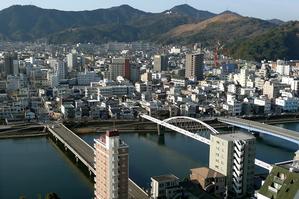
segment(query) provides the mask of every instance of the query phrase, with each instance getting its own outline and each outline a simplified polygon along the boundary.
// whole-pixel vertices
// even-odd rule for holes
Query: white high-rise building
[[[64,62],[59,60],[53,59],[54,60],[50,60],[49,63],[50,67],[53,69],[54,73],[57,77],[58,81],[59,82],[64,79],[66,79],[67,73],[67,68]]]
[[[280,60],[278,60],[277,63],[276,72],[283,76],[288,76],[290,75],[291,67],[291,66],[286,64],[284,61]]]
[[[246,66],[245,68],[243,68],[240,70],[239,79],[240,82],[239,82],[242,87],[246,87],[246,85],[248,77],[248,70]]]
[[[211,135],[209,166],[212,169],[226,176],[226,183],[228,195],[229,195],[235,198],[241,198],[245,196],[251,196],[254,192],[254,187],[253,180],[254,182],[255,160],[255,137],[251,135],[243,133],[229,133],[231,134]]]
[[[76,69],[77,65],[77,54],[75,53],[69,53],[67,56],[67,61],[68,71],[70,72]]]

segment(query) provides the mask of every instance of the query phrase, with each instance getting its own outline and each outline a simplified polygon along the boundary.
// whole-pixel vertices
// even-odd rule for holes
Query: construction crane
[[[220,41],[218,41],[215,47],[214,52],[214,65],[215,67],[219,67],[220,66],[219,59],[219,55],[221,54],[219,54],[222,49],[223,49],[224,45],[221,44]]]

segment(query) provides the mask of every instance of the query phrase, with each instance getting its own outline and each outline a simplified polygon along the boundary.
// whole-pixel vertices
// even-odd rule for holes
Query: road
[[[299,134],[298,132],[282,128],[275,126],[270,125],[263,123],[233,117],[229,117],[227,118],[219,118],[217,119],[221,122],[235,126],[253,131],[254,131],[267,134],[284,139],[299,144]]]

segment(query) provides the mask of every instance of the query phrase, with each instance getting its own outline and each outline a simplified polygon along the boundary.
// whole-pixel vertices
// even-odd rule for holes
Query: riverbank
[[[10,139],[25,138],[40,137],[46,136],[49,134],[47,133],[25,133],[27,134],[22,134],[6,135],[0,135],[0,140],[3,139]]]
[[[10,130],[2,132],[0,132],[0,139],[8,139],[23,138],[38,137],[45,136],[49,133],[45,131],[44,132],[44,127],[33,127],[31,128],[20,128],[19,130],[13,129],[15,130]]]

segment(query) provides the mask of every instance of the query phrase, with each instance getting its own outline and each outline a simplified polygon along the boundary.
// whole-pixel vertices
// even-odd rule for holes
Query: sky
[[[176,5],[184,4],[186,3],[200,10],[207,10],[211,12],[218,13],[228,10],[239,13],[244,16],[248,16],[266,19],[280,19],[285,21],[292,20],[299,20],[299,14],[298,10],[299,6],[299,0],[82,0],[12,0],[0,0],[0,8],[1,10],[12,5],[35,5],[44,8],[52,8],[62,10],[91,10],[101,8],[108,8],[114,6],[118,6],[123,4],[127,4],[133,7],[144,11],[153,12],[160,12],[171,8]]]

